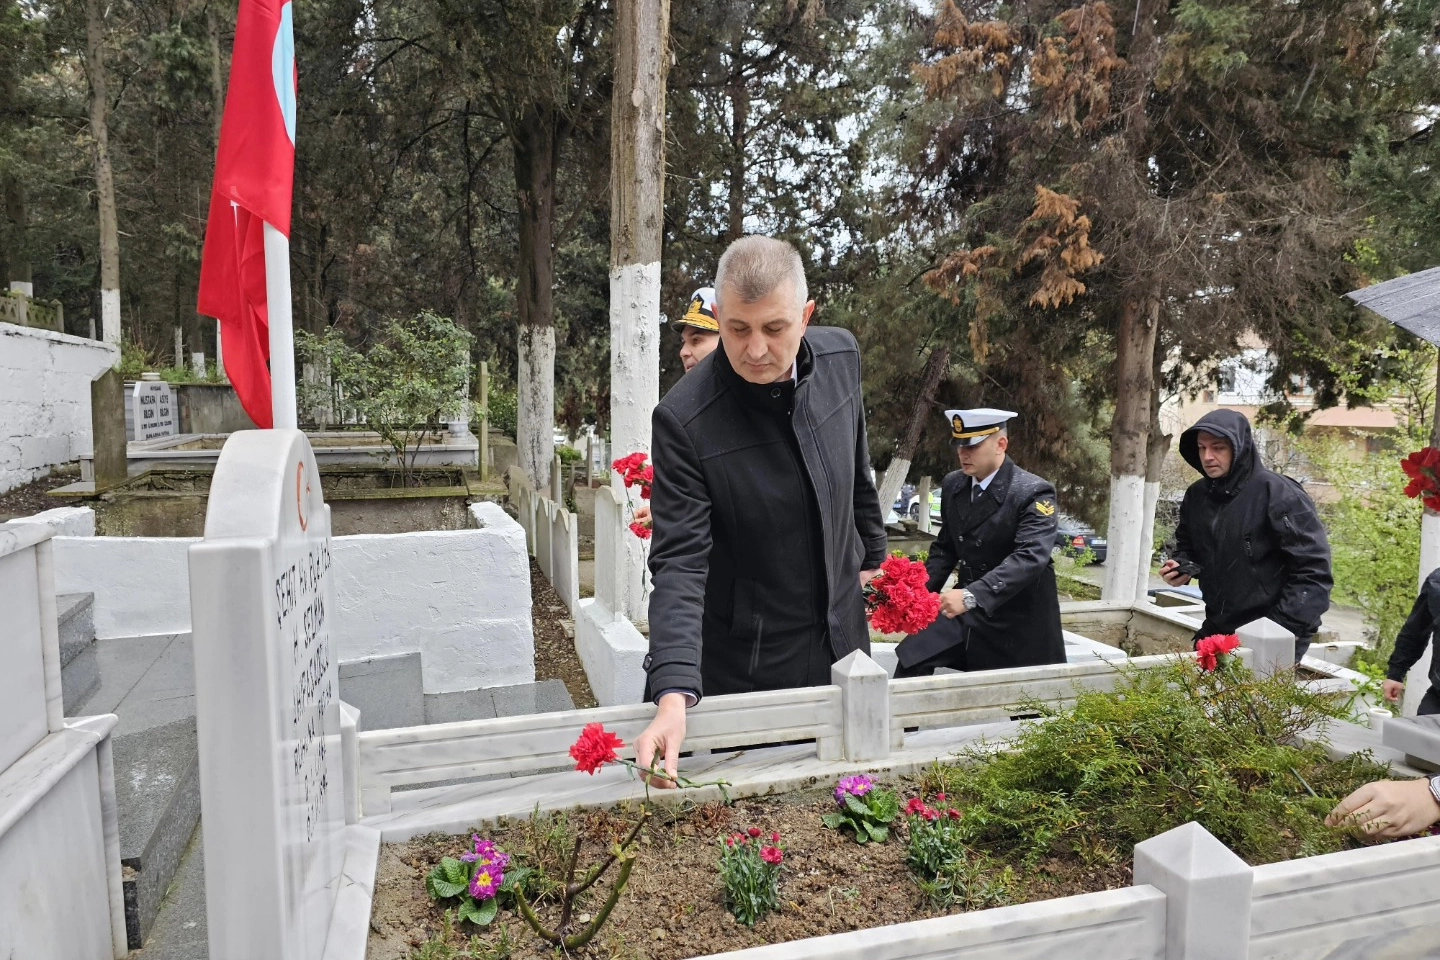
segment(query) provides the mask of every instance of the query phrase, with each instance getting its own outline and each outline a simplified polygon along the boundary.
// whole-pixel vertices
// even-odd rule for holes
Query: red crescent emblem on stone
[[[302,532],[307,530],[308,522],[304,512],[304,498],[309,489],[305,474],[305,464],[302,460],[297,466],[297,495],[297,516]]]

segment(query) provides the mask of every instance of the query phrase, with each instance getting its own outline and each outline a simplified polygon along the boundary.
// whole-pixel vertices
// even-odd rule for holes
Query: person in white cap
[[[681,335],[682,343],[679,353],[685,372],[689,372],[716,349],[720,342],[719,327],[715,311],[715,290],[711,287],[702,287],[693,293],[684,316],[672,322],[671,327]]]
[[[1018,467],[1008,457],[1008,421],[1017,415],[1010,411],[984,408],[946,411],[960,468],[945,477],[941,489],[941,526],[926,561],[931,592],[942,592],[941,613],[935,624],[899,644],[896,678],[931,675],[937,667],[979,670],[1066,662],[1054,571],[1051,556],[1057,533],[1057,500],[1051,483]],[[952,572],[958,577],[952,589],[944,590]]]

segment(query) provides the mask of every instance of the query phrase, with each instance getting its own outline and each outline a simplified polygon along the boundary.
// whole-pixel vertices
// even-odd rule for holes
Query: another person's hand
[[[1349,825],[1372,837],[1395,838],[1414,835],[1440,820],[1440,805],[1430,791],[1428,780],[1422,779],[1406,781],[1376,781],[1360,787],[1344,799],[1326,818],[1326,824],[1333,827]]]
[[[644,524],[651,520],[651,510],[649,504],[641,504],[634,510],[635,521],[639,523]]]
[[[1190,583],[1191,579],[1190,575],[1179,572],[1179,562],[1170,558],[1161,565],[1158,571],[1159,576],[1168,584],[1172,586],[1182,586]]]
[[[957,588],[945,591],[941,595],[941,615],[951,619],[962,615],[968,611],[963,598],[964,589]]]
[[[860,571],[859,580],[862,591],[881,572],[879,568]]]
[[[670,779],[645,774],[650,786],[668,789],[676,786],[675,778],[678,773],[678,760],[686,730],[686,713],[687,697],[682,693],[668,693],[660,698],[656,716],[636,740],[637,765],[645,769],[650,769],[658,759],[663,761],[663,770]]]
[[[1405,687],[1405,682],[1386,679],[1382,685],[1382,694],[1385,700],[1392,702],[1398,702],[1404,693]]]

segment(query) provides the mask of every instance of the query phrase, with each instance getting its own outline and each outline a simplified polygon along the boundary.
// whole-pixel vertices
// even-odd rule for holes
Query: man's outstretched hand
[[[660,698],[656,716],[636,740],[636,765],[649,770],[659,761],[663,761],[663,770],[668,778],[645,775],[650,786],[669,789],[676,786],[675,778],[678,774],[678,760],[686,730],[686,712],[687,698],[683,693],[668,693]]]
[[[1440,820],[1440,805],[1431,793],[1426,778],[1407,781],[1376,781],[1360,787],[1340,802],[1326,818],[1327,826],[1351,826],[1370,836],[1385,838],[1407,837],[1420,832]]]

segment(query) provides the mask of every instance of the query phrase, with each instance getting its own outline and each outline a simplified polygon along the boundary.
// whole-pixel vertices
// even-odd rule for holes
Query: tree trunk
[[[105,32],[104,9],[101,0],[86,0],[87,48],[86,69],[90,90],[89,105],[90,127],[95,149],[95,167],[99,220],[100,287],[102,340],[119,347],[121,340],[119,242],[115,191],[108,145],[108,106],[103,46]]]
[[[1138,601],[1146,597],[1150,586],[1151,561],[1153,554],[1155,518],[1159,499],[1161,474],[1173,437],[1163,432],[1160,421],[1160,365],[1163,359],[1163,353],[1157,337],[1152,373],[1149,433],[1147,439],[1147,451],[1144,493],[1144,514],[1140,539],[1141,559],[1137,575],[1135,596]]]
[[[8,249],[0,252],[4,267],[4,278],[8,283],[8,289],[33,297],[34,293],[32,269],[28,251],[28,228],[27,195],[25,183],[17,176],[7,176],[4,183],[4,206],[6,218],[11,222],[13,242]],[[19,103],[19,88],[14,61],[0,68],[0,102],[15,112],[22,128],[30,111]],[[3,0],[0,4],[0,17],[9,18],[15,0]]]
[[[1106,572],[1102,599],[1124,602],[1133,602],[1141,563],[1144,496],[1152,382],[1152,366],[1158,317],[1158,300],[1131,299],[1122,305],[1115,366],[1117,393],[1111,436],[1111,481]]]
[[[206,13],[207,43],[211,59],[212,111],[213,146],[218,152],[218,147],[226,93],[224,83],[222,46],[221,48],[219,22],[213,5],[207,5]]]
[[[539,490],[548,487],[551,461],[554,455],[554,367],[555,347],[553,290],[554,280],[555,173],[557,154],[556,117],[534,104],[528,106],[514,129],[514,165],[517,188],[519,257],[516,293],[520,324],[517,338],[518,368],[517,373],[518,405],[516,440],[520,465]]]
[[[725,239],[727,244],[745,235],[744,223],[746,186],[746,152],[748,137],[749,105],[749,91],[739,65],[744,57],[739,47],[744,37],[737,37],[732,59],[733,80],[728,86],[729,99],[732,105],[732,120],[730,134],[732,163],[729,170],[728,187],[728,221]]]
[[[668,59],[669,0],[619,0],[616,12],[615,84],[613,92],[611,131],[611,267],[610,278],[611,400],[612,442],[625,453],[651,450],[651,414],[659,399],[660,265],[663,231],[665,88]],[[643,541],[621,530],[621,555],[614,559],[621,574],[620,614],[637,621],[647,619],[644,584],[645,552]],[[611,476],[617,497],[629,496],[620,477]]]
[[[949,347],[943,345],[932,352],[923,371],[920,389],[912,408],[910,420],[880,485],[879,494],[882,513],[887,512],[895,502],[912,463],[939,384],[949,363]],[[928,507],[922,503],[921,510],[925,511]]]

